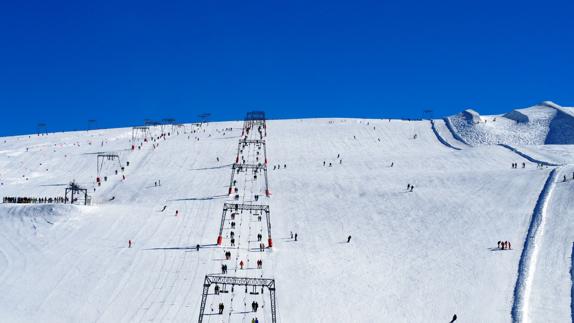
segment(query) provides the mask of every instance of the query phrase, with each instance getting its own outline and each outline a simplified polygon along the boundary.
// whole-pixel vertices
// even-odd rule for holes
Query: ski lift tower
[[[87,189],[81,187],[74,181],[72,181],[69,185],[69,186],[65,188],[65,203],[70,202],[70,204],[75,204],[76,200],[80,201],[82,201],[77,198],[74,197],[79,195],[80,199],[83,195],[83,204],[86,205],[90,204],[90,199],[87,193]],[[68,195],[70,192],[70,199],[68,199]]]
[[[244,134],[250,130],[251,129],[261,127],[266,135],[266,122],[265,113],[262,111],[252,111],[247,113],[244,121],[243,132]]]
[[[142,138],[145,140],[147,139],[150,134],[149,127],[147,126],[137,126],[132,128],[132,143],[135,142],[136,139]]]
[[[98,153],[97,158],[97,178],[99,179],[101,171],[102,171],[104,162],[107,160],[108,161],[114,162],[114,160],[117,160],[117,164],[120,170],[122,166],[119,155],[110,153]]]
[[[206,275],[204,280],[200,311],[198,323],[202,323],[205,310],[206,303],[210,288],[213,284],[217,285],[222,285],[222,288],[225,292],[228,285],[232,286],[232,291],[235,286],[239,287],[244,286],[245,288],[245,292],[255,295],[259,294],[256,288],[260,287],[262,294],[265,288],[269,290],[271,309],[272,323],[277,323],[277,317],[276,310],[275,279],[239,277],[234,277],[214,275]],[[248,292],[248,287],[252,287],[252,292]]]
[[[262,171],[264,175],[265,185],[265,193],[268,198],[271,194],[269,189],[268,180],[267,169],[266,165],[260,163],[258,164],[242,164],[234,163],[232,166],[232,172],[230,181],[228,194],[232,194],[234,178],[236,173],[245,172],[251,169],[255,175],[261,171]]]
[[[167,126],[171,126],[171,133],[175,133],[174,132],[176,125],[176,119],[172,118],[164,118],[163,120],[162,118],[161,132],[164,133],[164,127]]]
[[[270,210],[268,205],[249,204],[231,203],[224,203],[220,226],[219,233],[217,240],[217,245],[221,245],[223,240],[223,231],[226,218],[228,212],[237,214],[238,213],[243,213],[243,211],[247,211],[251,214],[261,215],[261,213],[265,213],[266,220],[267,224],[268,243],[268,247],[271,248],[273,247],[273,242],[271,234]]]
[[[37,126],[37,132],[38,136],[42,135],[46,135],[48,134],[47,125],[46,123],[38,123]]]
[[[266,166],[268,162],[266,152],[266,145],[265,140],[259,139],[240,139],[238,144],[238,148],[235,163],[238,164],[239,162],[239,158],[241,150],[245,148],[249,145],[256,145],[256,146],[259,150],[263,148],[264,159],[264,163]]]

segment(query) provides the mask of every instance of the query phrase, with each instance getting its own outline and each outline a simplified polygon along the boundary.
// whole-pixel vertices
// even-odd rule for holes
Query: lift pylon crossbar
[[[266,288],[269,290],[271,305],[272,323],[276,323],[276,317],[277,319],[276,311],[275,280],[273,279],[259,278],[237,277],[210,275],[206,275],[204,280],[202,297],[198,322],[202,323],[204,314],[207,297],[209,293],[209,289],[212,284],[221,284],[243,286],[250,286]]]
[[[221,245],[223,237],[223,231],[226,218],[228,211],[235,212],[247,210],[248,211],[259,211],[265,213],[267,227],[268,239],[268,247],[272,248],[273,246],[271,231],[270,210],[268,205],[249,204],[231,203],[224,203],[222,215],[220,225],[219,236],[218,234],[217,244]]]
[[[121,167],[121,163],[119,155],[115,154],[98,154],[97,157],[97,176],[99,176],[103,166],[105,160],[113,160],[117,159],[120,169]]]
[[[256,145],[259,147],[263,146],[264,159],[264,163],[267,164],[267,162],[266,145],[265,140],[261,139],[240,139],[239,141],[237,153],[236,158],[236,163],[239,163],[239,157],[242,150],[242,148],[244,148],[248,145],[252,145],[250,144]]]
[[[253,172],[258,172],[259,170],[263,170],[265,183],[265,192],[266,196],[270,196],[269,186],[268,181],[267,169],[266,165],[262,164],[240,164],[234,163],[232,166],[232,173],[231,175],[229,187],[228,194],[232,194],[234,180],[236,172],[238,173],[242,171],[251,169],[255,171]]]

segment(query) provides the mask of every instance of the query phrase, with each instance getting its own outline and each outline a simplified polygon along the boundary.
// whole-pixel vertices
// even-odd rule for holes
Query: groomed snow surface
[[[449,322],[456,312],[459,322],[511,322],[517,284],[527,284],[527,294],[519,300],[520,322],[571,322],[571,255],[574,236],[574,219],[570,206],[574,189],[572,158],[574,147],[567,145],[543,145],[541,126],[522,137],[504,136],[515,128],[502,129],[492,138],[506,138],[505,144],[518,146],[528,159],[500,145],[478,145],[469,138],[486,138],[453,131],[444,120],[422,121],[335,119],[267,121],[268,178],[272,195],[267,199],[260,177],[241,176],[241,202],[251,203],[253,194],[260,194],[259,204],[269,204],[274,246],[261,254],[253,234],[266,233],[265,223],[249,215],[239,216],[236,249],[230,246],[227,226],[222,247],[216,245],[223,204],[235,200],[226,194],[243,122],[226,122],[180,128],[164,138],[131,151],[131,128],[1,138],[0,147],[0,196],[62,196],[65,186],[74,179],[92,195],[92,206],[49,204],[0,204],[0,322],[189,322],[198,320],[204,276],[221,273],[221,263],[228,263],[229,276],[275,278],[276,284],[278,322]],[[236,286],[233,292],[207,297],[205,322],[250,322],[256,316],[261,323],[272,320],[268,293],[253,295]],[[107,160],[101,173],[109,179],[96,187],[96,156],[98,152],[117,153],[125,167],[125,180],[114,172],[117,166]],[[564,166],[557,168],[548,195],[543,188],[554,166],[539,167],[533,158]],[[530,244],[531,252],[523,252],[528,232],[539,215],[542,222]],[[498,240],[511,241],[513,250],[498,250]],[[224,261],[224,249],[232,251],[232,261]],[[250,312],[253,300],[261,305],[257,313]],[[226,306],[223,316],[216,313],[220,301]],[[240,260],[250,261],[244,270],[238,268]],[[256,269],[255,260],[263,259],[263,269]],[[537,206],[546,195],[545,206],[541,212]],[[298,233],[298,241],[291,240],[289,232]],[[407,184],[415,185],[412,193],[407,191]],[[517,274],[526,269],[524,280]],[[159,127],[151,132],[159,136]]]

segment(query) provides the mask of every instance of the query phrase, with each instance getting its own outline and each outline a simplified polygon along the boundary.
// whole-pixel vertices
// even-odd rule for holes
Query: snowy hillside
[[[539,105],[504,116],[479,116],[480,124],[468,124],[462,115],[445,120],[423,121],[328,119],[268,121],[260,138],[256,126],[246,133],[243,122],[226,122],[171,128],[169,136],[154,126],[146,143],[141,136],[132,141],[132,128],[11,137],[0,140],[0,196],[5,197],[59,197],[72,180],[88,190],[92,205],[2,203],[0,210],[0,322],[185,322],[199,320],[205,276],[275,279],[277,322],[449,322],[456,312],[459,322],[571,322],[572,251],[574,238],[574,212],[569,205],[574,188],[573,145],[543,145],[548,141],[567,143],[571,117],[567,111]],[[226,292],[217,294],[210,284],[202,322],[272,322],[270,290],[240,286],[217,285]],[[223,205],[269,206],[269,222],[262,211],[230,211],[222,221]],[[232,164],[265,165],[262,143],[263,139],[268,163],[265,170],[238,169]],[[98,152],[118,156],[120,160],[105,159],[101,165],[97,163]],[[476,145],[500,142],[516,144],[516,151],[500,145]],[[511,250],[500,250],[497,241],[511,241]],[[260,250],[259,234],[263,235],[264,251]],[[537,160],[556,166],[539,167]],[[238,144],[247,138],[255,144]],[[252,312],[253,301],[260,307]],[[221,230],[221,245],[216,244]],[[229,271],[222,275],[222,265]]]
[[[446,118],[447,123],[451,126],[451,130],[458,135],[460,140],[471,145],[488,144],[529,145],[558,144],[574,144],[574,114],[571,108],[563,108],[551,102],[544,102],[533,107],[522,109],[517,109],[505,114],[499,115],[480,116],[475,110],[466,110],[459,114]]]

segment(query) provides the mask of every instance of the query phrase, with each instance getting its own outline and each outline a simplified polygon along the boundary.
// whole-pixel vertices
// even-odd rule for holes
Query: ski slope
[[[429,121],[339,119],[267,121],[268,172],[271,197],[265,197],[261,180],[241,175],[241,201],[251,203],[253,194],[260,194],[259,202],[270,206],[274,247],[259,253],[253,234],[265,232],[264,223],[247,214],[239,215],[235,249],[230,246],[227,222],[223,246],[216,245],[223,204],[235,200],[226,193],[243,122],[211,123],[200,127],[188,125],[154,142],[138,142],[142,149],[131,150],[132,129],[128,128],[1,138],[0,146],[0,196],[59,196],[72,179],[90,190],[92,206],[49,204],[1,204],[0,214],[0,322],[190,322],[198,319],[205,274],[221,274],[221,265],[228,262],[230,275],[274,278],[277,285],[278,322],[449,322],[455,312],[461,322],[511,322],[514,294],[525,241],[537,203],[553,166],[542,167],[499,145],[469,146],[458,141],[443,120],[435,120],[434,131]],[[528,307],[520,310],[530,322],[564,322],[570,320],[572,225],[568,202],[574,187],[571,166],[561,166],[544,214],[545,224],[537,231],[535,257],[528,262]],[[249,322],[256,316],[260,322],[270,322],[269,294],[247,294],[242,287],[231,292],[207,297],[205,322]],[[560,164],[569,164],[574,152],[573,146],[521,145],[522,152]],[[125,181],[113,163],[106,163],[102,172],[109,178],[98,187],[95,181],[97,152],[116,152],[125,166]],[[498,250],[498,240],[510,240],[513,250]],[[262,306],[256,314],[249,310],[253,300]],[[217,304],[226,303],[223,315],[217,314]],[[233,252],[232,261],[224,261],[227,249]],[[250,261],[244,270],[239,269],[239,260]],[[265,261],[262,269],[255,268],[257,258]],[[298,242],[290,238],[290,232],[298,233]],[[252,160],[255,150],[243,154]],[[413,192],[407,192],[407,184],[414,185]],[[511,163],[519,163],[519,169],[511,169]],[[562,173],[570,178],[561,184]],[[161,130],[151,129],[157,137]],[[128,249],[128,239],[135,245]]]

